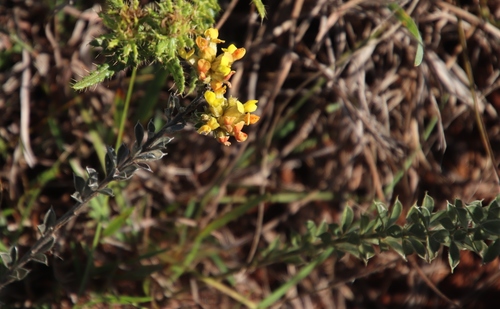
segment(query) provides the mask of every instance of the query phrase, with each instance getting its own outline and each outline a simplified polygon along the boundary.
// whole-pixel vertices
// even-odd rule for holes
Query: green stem
[[[137,66],[136,66],[132,68],[132,73],[131,75],[128,89],[124,108],[122,112],[120,123],[118,136],[117,141],[114,149],[118,149],[122,142],[123,134],[125,125],[126,117],[127,117],[132,93],[134,84],[135,82],[137,70]]]

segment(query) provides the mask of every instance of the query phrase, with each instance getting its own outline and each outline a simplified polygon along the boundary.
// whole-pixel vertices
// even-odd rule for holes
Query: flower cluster
[[[231,135],[239,142],[246,141],[248,135],[242,131],[243,126],[253,124],[259,120],[259,116],[251,114],[257,109],[257,100],[253,100],[243,103],[233,97],[226,98],[224,95],[226,91],[226,87],[231,87],[229,80],[231,76],[235,73],[231,67],[234,62],[242,58],[247,51],[243,48],[238,48],[232,44],[227,48],[222,48],[222,53],[217,56],[217,44],[224,43],[224,41],[218,38],[218,30],[213,28],[206,30],[203,37],[200,36],[196,38],[197,54],[194,49],[187,51],[183,49],[179,51],[179,55],[192,65],[196,70],[200,81],[209,86],[210,90],[208,90],[203,94],[208,105],[204,113],[200,115],[199,120],[201,124],[197,132],[206,135],[213,132],[217,140],[221,143],[228,146],[232,143],[228,142]]]

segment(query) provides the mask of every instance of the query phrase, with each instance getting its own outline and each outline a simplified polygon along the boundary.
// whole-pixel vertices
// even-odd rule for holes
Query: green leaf
[[[401,241],[395,238],[391,237],[387,237],[381,241],[386,244],[390,247],[395,251],[406,261],[406,256],[404,252],[403,248],[401,244]]]
[[[434,199],[431,197],[426,193],[426,194],[423,201],[422,207],[428,210],[430,214],[431,213],[432,213],[434,209]]]
[[[76,90],[83,90],[99,83],[103,81],[112,77],[116,72],[110,68],[109,64],[105,64],[99,65],[97,69],[81,79],[81,80],[75,83],[72,87]]]
[[[266,15],[266,10],[264,5],[262,1],[263,0],[252,0],[252,2],[255,6],[258,12],[262,22],[264,18],[265,18],[267,14]]]
[[[456,230],[453,234],[453,239],[458,242],[463,242],[465,239],[467,235],[467,231],[462,229],[458,230]]]
[[[417,223],[409,227],[408,231],[410,234],[419,238],[424,239],[426,238],[426,229],[423,224]]]
[[[412,244],[407,238],[403,239],[402,246],[405,257],[406,256],[413,254],[415,251],[415,250]]]
[[[396,223],[402,213],[403,207],[400,201],[397,199],[391,211],[391,213],[387,224],[388,226],[392,226],[395,222]]]
[[[474,204],[466,207],[466,208],[469,212],[471,217],[476,224],[477,224],[481,223],[486,216],[481,205]]]
[[[389,227],[386,232],[387,232],[387,236],[388,235],[395,238],[401,238],[403,233],[402,234],[402,229],[400,226],[396,225],[393,225]]]
[[[328,248],[320,255],[297,272],[297,274],[288,280],[263,300],[259,304],[257,308],[267,308],[274,304],[284,295],[292,288],[294,288],[297,284],[305,279],[317,266],[325,261],[328,257],[334,253],[334,248]]]
[[[39,263],[46,264],[44,265],[48,266],[48,261],[47,257],[44,253],[40,253],[40,252],[32,256],[32,260]]]
[[[500,217],[500,204],[497,197],[497,199],[493,200],[488,207],[487,215],[487,219],[499,219]]]
[[[439,221],[439,222],[446,230],[453,231],[455,229],[455,225],[452,221],[448,216],[442,216]]]
[[[437,257],[441,246],[440,242],[437,241],[431,237],[429,237],[427,241],[427,255],[428,257],[427,262],[429,263]]]
[[[125,223],[126,221],[132,213],[135,208],[131,207],[128,207],[130,208],[126,208],[121,214],[114,218],[113,218],[106,228],[104,229],[103,233],[103,237],[107,237],[112,235],[116,233]]]
[[[363,234],[364,234],[370,231],[370,227],[373,227],[374,223],[370,226],[370,219],[368,215],[362,214],[360,218],[360,233]]]
[[[485,253],[484,254],[483,259],[483,263],[488,263],[496,259],[500,254],[500,239],[497,239],[496,241],[487,248]]]
[[[449,240],[450,232],[447,230],[441,229],[443,230],[437,230],[432,232],[432,234],[431,238],[438,242],[438,243],[443,244],[447,243]]]
[[[456,208],[458,220],[462,228],[467,229],[469,225],[470,217],[466,209],[464,208]]]
[[[460,254],[459,249],[455,242],[453,240],[450,244],[450,246],[448,252],[448,259],[451,270],[452,273],[460,261]]]
[[[415,205],[411,207],[406,217],[406,219],[409,224],[416,223],[420,221],[420,217],[419,214],[420,212],[418,208]]]
[[[346,205],[344,209],[344,211],[341,218],[341,229],[342,233],[346,233],[349,228],[350,228],[354,218],[354,214],[352,208]]]
[[[424,245],[418,239],[411,237],[408,238],[408,239],[411,243],[412,247],[414,248],[416,252],[420,257],[424,259],[426,255],[426,249]]]
[[[492,219],[494,220],[490,220],[484,221],[481,225],[481,226],[483,230],[491,235],[499,236],[500,234],[500,219]]]
[[[395,15],[404,27],[406,27],[416,40],[417,42],[417,49],[414,62],[414,66],[419,66],[423,59],[424,51],[423,46],[423,42],[417,26],[412,18],[396,3],[391,3],[387,5],[395,14]]]

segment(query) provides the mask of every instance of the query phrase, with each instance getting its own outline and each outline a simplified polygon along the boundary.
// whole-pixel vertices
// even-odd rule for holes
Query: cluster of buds
[[[233,97],[226,98],[224,95],[226,91],[226,87],[231,87],[229,80],[231,76],[235,73],[231,67],[234,62],[242,58],[247,51],[243,48],[238,48],[232,44],[227,48],[222,48],[222,53],[217,56],[217,44],[224,43],[224,41],[218,38],[218,30],[213,28],[206,30],[203,37],[200,36],[196,38],[197,54],[194,49],[187,51],[183,49],[179,51],[179,55],[192,65],[196,70],[200,81],[208,86],[211,89],[205,91],[204,96],[208,106],[200,117],[199,121],[201,125],[198,130],[198,133],[207,135],[213,131],[217,140],[226,146],[230,145],[229,139],[231,135],[239,142],[245,141],[248,137],[246,133],[242,132],[243,126],[253,124],[259,120],[259,116],[251,114],[257,109],[257,100],[253,100],[243,103]]]

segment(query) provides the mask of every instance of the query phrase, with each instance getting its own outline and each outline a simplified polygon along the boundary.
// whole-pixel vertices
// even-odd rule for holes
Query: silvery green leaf
[[[130,151],[127,146],[123,143],[122,144],[118,150],[117,161],[117,165],[120,166],[123,164],[128,157],[130,153]]]
[[[116,155],[113,148],[110,146],[106,146],[107,152],[105,158],[105,166],[107,175],[110,175],[114,173],[114,168],[115,168],[117,163],[116,156]]]
[[[135,165],[140,168],[144,170],[148,171],[152,173],[153,172],[149,165],[145,163],[136,163]]]
[[[82,203],[83,203],[83,201],[80,193],[78,192],[76,192],[72,194],[71,197],[77,201],[77,202]]]
[[[134,161],[135,163],[139,162],[143,162],[154,161],[158,160],[164,157],[168,153],[163,153],[160,149],[156,149],[156,150],[149,151],[138,155]]]
[[[87,186],[93,191],[95,191],[98,187],[98,174],[96,170],[92,168],[87,167],[86,169],[88,174],[89,174],[89,177],[87,181]]]
[[[52,205],[51,207],[47,212],[44,217],[43,224],[44,224],[46,229],[54,226],[56,222],[56,215],[54,211]]]
[[[12,264],[12,260],[9,253],[2,252],[1,254],[0,252],[0,258],[1,258],[4,265],[9,268]]]
[[[48,266],[48,261],[47,256],[43,253],[40,252],[32,256],[32,260],[39,263],[44,264],[47,266]]]
[[[40,234],[44,235],[45,234],[46,228],[45,224],[41,224],[37,226],[38,231],[39,229]]]
[[[55,237],[53,236],[51,236],[47,242],[40,248],[39,252],[46,252],[50,250],[51,250],[55,243]]]
[[[108,188],[105,188],[98,191],[98,192],[105,195],[113,197],[114,195],[112,189]]]
[[[13,276],[11,277],[13,277],[20,281],[21,280],[22,280],[28,275],[29,271],[28,269],[23,268],[19,268],[15,270]]]
[[[182,124],[177,124],[169,127],[164,131],[167,133],[171,133],[182,130],[185,126],[186,124],[184,123],[180,123]]]
[[[126,180],[131,178],[136,170],[139,168],[134,165],[130,165],[125,168],[120,172],[116,174],[115,173],[114,179],[119,180]]]
[[[159,138],[152,144],[151,148],[152,147],[157,146],[161,148],[166,148],[166,145],[169,143],[173,140],[173,138],[168,136],[163,136]]]
[[[148,135],[147,139],[148,141],[152,139],[154,136],[156,129],[152,119],[150,119],[148,123]]]
[[[142,145],[143,140],[144,136],[144,129],[141,123],[139,122],[138,121],[134,128],[135,135],[136,139],[136,142],[139,149]]]
[[[74,185],[77,192],[81,194],[83,191],[85,187],[85,180],[81,177],[74,174]]]
[[[11,247],[9,252],[10,256],[11,263],[14,264],[17,262],[18,258],[18,250],[16,246],[12,246],[14,247]]]

